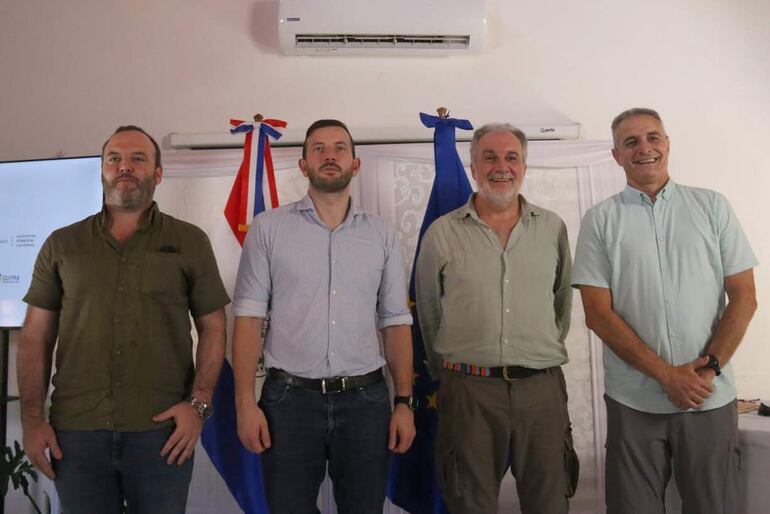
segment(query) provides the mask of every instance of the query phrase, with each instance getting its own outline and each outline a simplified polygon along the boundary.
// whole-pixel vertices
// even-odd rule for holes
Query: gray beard
[[[478,195],[486,201],[498,208],[506,208],[511,206],[518,200],[518,191],[514,190],[504,193],[498,193],[485,188],[480,188],[478,191]]]
[[[105,199],[105,204],[122,209],[130,210],[135,209],[151,202],[154,194],[155,186],[154,181],[150,180],[136,184],[137,187],[132,191],[119,192],[117,187],[106,183],[102,180]]]

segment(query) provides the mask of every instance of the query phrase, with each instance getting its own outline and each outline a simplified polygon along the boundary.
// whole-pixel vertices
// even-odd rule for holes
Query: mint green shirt
[[[714,191],[677,185],[670,180],[653,203],[647,195],[631,186],[590,209],[583,219],[577,245],[572,282],[574,286],[586,285],[611,289],[613,309],[632,328],[645,344],[674,367],[689,362],[703,355],[725,308],[724,278],[757,266],[757,261],[733,212],[725,198]],[[671,403],[658,382],[628,364],[606,346],[603,353],[606,394],[617,401],[637,410],[654,413],[682,412]],[[727,364],[714,382],[715,390],[700,409],[708,410],[720,407],[736,398],[731,366]]]
[[[464,206],[441,217],[432,223],[423,238],[416,266],[416,296],[418,314],[431,374],[437,373],[442,360],[488,367],[506,365],[515,365],[541,369],[564,364],[568,360],[564,340],[569,329],[572,292],[570,285],[571,260],[566,226],[555,213],[529,203],[520,195],[522,214],[504,249],[494,230],[479,218],[474,206],[475,193]]]

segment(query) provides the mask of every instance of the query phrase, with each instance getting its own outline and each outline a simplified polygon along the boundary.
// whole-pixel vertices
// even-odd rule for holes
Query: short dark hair
[[[343,129],[347,134],[350,139],[351,145],[352,155],[355,159],[355,144],[348,128],[343,122],[335,119],[320,119],[311,124],[307,129],[302,149],[302,158],[306,159],[307,150],[306,147],[307,142],[311,134],[316,130],[327,127],[338,127]]]
[[[613,140],[613,144],[617,147],[616,134],[617,129],[622,122],[629,118],[639,116],[650,116],[657,120],[662,126],[663,124],[662,120],[658,112],[650,108],[636,107],[624,111],[617,115],[613,120],[611,124],[611,128]]]
[[[134,125],[126,125],[124,126],[119,126],[102,145],[101,153],[102,161],[103,159],[106,146],[115,135],[122,132],[135,131],[140,132],[150,139],[155,151],[155,166],[156,168],[161,166],[161,151],[159,145],[153,137],[143,129]]]

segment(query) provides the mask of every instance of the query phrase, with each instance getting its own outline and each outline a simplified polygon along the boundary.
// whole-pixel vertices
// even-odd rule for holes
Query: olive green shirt
[[[43,245],[37,258],[30,287],[24,301],[33,306],[59,312],[56,362],[50,419],[55,429],[141,431],[163,427],[150,419],[189,395],[194,376],[190,313],[194,319],[210,313],[229,303],[208,238],[198,227],[161,213],[154,202],[148,216],[134,236],[121,248],[105,227],[105,211],[53,232]]]
[[[529,203],[520,194],[521,218],[511,232],[505,250],[494,230],[479,218],[474,206],[475,193],[465,205],[437,219],[425,233],[416,265],[416,296],[418,315],[431,373],[436,378],[442,361],[490,367],[512,365],[541,369],[564,364],[568,359],[564,341],[569,328],[572,293],[570,286],[571,261],[566,225],[555,213]]]

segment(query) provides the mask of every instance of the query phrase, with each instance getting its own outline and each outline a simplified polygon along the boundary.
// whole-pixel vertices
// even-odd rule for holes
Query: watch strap
[[[416,401],[414,396],[395,396],[393,400],[394,406],[399,404],[403,404],[407,405],[409,409],[414,411],[416,408]]]
[[[711,369],[715,372],[716,376],[721,375],[721,367],[719,361],[714,354],[710,353],[706,355],[709,359],[707,363],[706,363],[704,367]]]

